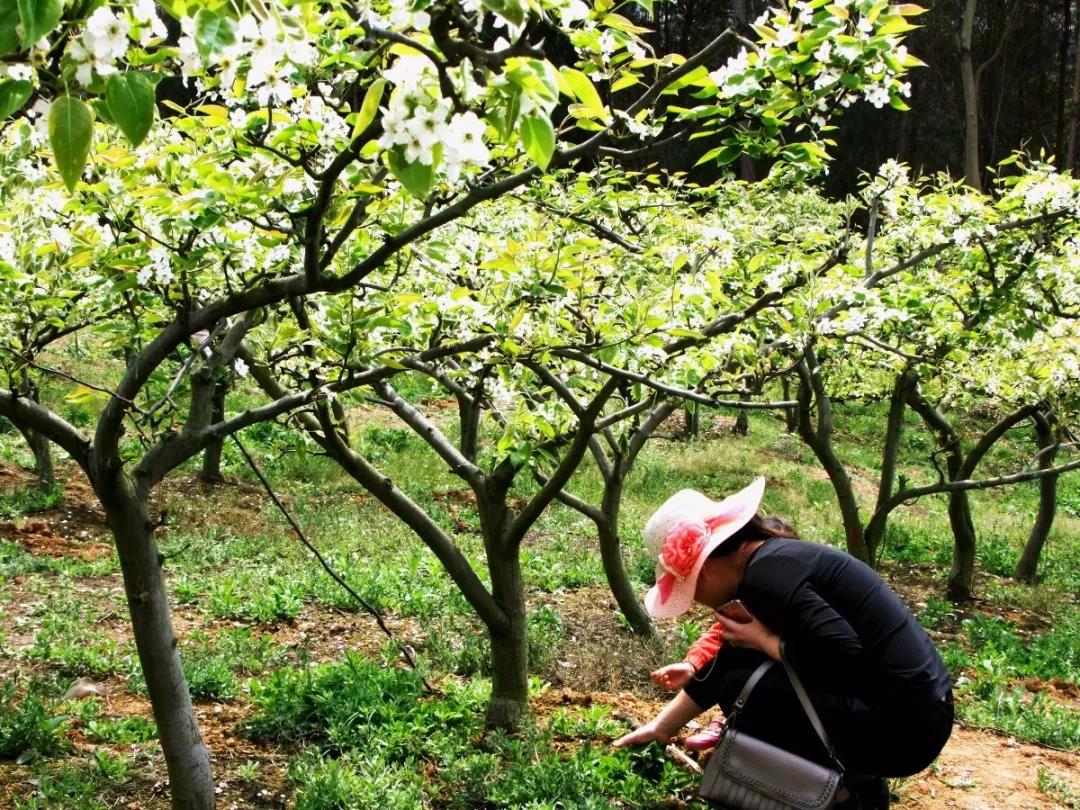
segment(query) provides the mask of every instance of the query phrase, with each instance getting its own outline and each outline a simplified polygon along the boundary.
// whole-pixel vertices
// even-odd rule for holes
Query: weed
[[[45,663],[61,674],[68,676],[88,676],[100,679],[113,674],[126,675],[132,674],[136,668],[132,649],[119,643],[107,634],[86,629],[84,624],[70,617],[56,618],[36,636],[33,645],[24,652],[28,659]]]
[[[62,736],[66,726],[65,716],[55,714],[42,696],[32,692],[19,697],[13,682],[2,682],[0,686],[0,759],[13,759],[22,764],[38,758],[60,753],[68,749],[70,743]]]
[[[955,607],[951,602],[941,597],[933,596],[928,598],[926,606],[918,615],[919,622],[927,629],[934,629],[955,616]]]
[[[89,761],[73,764],[64,764],[57,768],[40,767],[36,774],[34,793],[25,798],[15,799],[14,810],[66,810],[73,807],[82,810],[106,810],[119,804],[124,785],[130,780],[130,762],[128,758],[97,750]]]
[[[611,719],[609,707],[597,705],[572,712],[566,709],[560,709],[553,714],[548,726],[548,731],[555,736],[573,739],[614,738],[624,731],[625,725]]]
[[[62,502],[64,494],[62,485],[57,483],[45,488],[39,487],[18,488],[10,491],[0,493],[0,520],[9,520],[15,517],[41,512],[54,507]]]
[[[566,628],[563,619],[557,612],[546,606],[540,606],[527,616],[527,634],[530,668],[536,671],[546,670],[551,664],[555,653],[560,643],[566,638]]]
[[[316,753],[293,761],[289,767],[289,778],[296,786],[295,810],[414,810],[423,806],[423,781],[417,772],[404,767],[390,767],[377,756],[364,756],[351,752],[339,758],[328,758]]]
[[[1042,793],[1058,803],[1063,805],[1071,810],[1080,810],[1080,794],[1074,791],[1067,780],[1044,767],[1040,766],[1037,773],[1037,789]]]
[[[1063,748],[1080,748],[1080,712],[1057,703],[1041,694],[1032,695],[1022,688],[994,688],[990,694],[975,702],[962,701],[958,705],[958,713],[965,722],[973,726],[991,727],[1023,739],[1027,739]]]
[[[235,774],[237,779],[252,783],[257,783],[261,780],[260,765],[259,761],[254,760],[247,760],[238,767]]]
[[[125,717],[91,719],[84,725],[84,732],[88,739],[97,742],[108,743],[116,745],[128,745],[136,743],[142,743],[157,739],[157,729],[155,724],[152,720],[138,716],[123,716]]]

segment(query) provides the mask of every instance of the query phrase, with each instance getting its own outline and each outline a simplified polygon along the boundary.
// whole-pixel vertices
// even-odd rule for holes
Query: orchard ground
[[[604,584],[592,523],[558,504],[542,519],[522,550],[529,594],[534,717],[519,736],[485,735],[482,724],[487,656],[485,633],[436,561],[412,535],[328,461],[294,447],[286,430],[267,424],[244,435],[291,512],[354,588],[384,609],[395,635],[411,647],[440,694],[430,697],[374,624],[309,557],[231,445],[226,445],[225,484],[200,484],[193,465],[159,486],[152,513],[162,517],[161,543],[185,668],[214,765],[221,807],[472,807],[693,807],[695,777],[657,748],[614,752],[609,741],[662,706],[665,697],[647,681],[650,668],[679,658],[708,620],[704,615],[662,626],[663,643],[647,646],[624,628]],[[120,577],[104,520],[80,472],[63,463],[57,488],[41,493],[23,467],[31,459],[10,427],[0,444],[0,808],[168,807],[163,765],[131,637]],[[980,541],[977,601],[957,607],[942,599],[951,546],[943,500],[929,498],[899,510],[887,537],[880,570],[934,636],[955,678],[961,721],[939,762],[921,775],[891,783],[899,808],[1080,808],[1080,474],[1061,479],[1057,521],[1044,555],[1042,583],[1025,587],[1008,579],[1036,510],[1036,484],[974,495]],[[763,471],[769,478],[765,509],[790,519],[807,539],[839,545],[842,539],[830,484],[809,453],[772,415],[753,414],[748,437],[732,436],[729,416],[708,414],[699,438],[683,439],[678,417],[658,432],[630,477],[621,521],[630,570],[643,591],[652,573],[637,536],[644,518],[666,495],[686,485],[721,494]],[[352,421],[363,450],[480,556],[477,516],[463,486],[429,462],[425,445],[379,412],[360,409]],[[865,503],[872,499],[883,415],[876,406],[839,408],[837,443]],[[931,476],[929,441],[913,420],[904,438],[905,473],[921,481]],[[986,460],[982,473],[1012,470],[1030,454],[1031,438],[1019,430]],[[592,498],[601,486],[592,470],[582,469],[571,489]],[[452,406],[416,395],[424,408],[452,428]]]

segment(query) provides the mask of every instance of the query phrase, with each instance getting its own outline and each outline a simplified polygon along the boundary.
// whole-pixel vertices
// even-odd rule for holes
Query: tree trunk
[[[831,442],[832,423],[831,404],[822,384],[814,384],[814,375],[818,374],[816,360],[809,349],[810,362],[804,360],[799,367],[800,383],[797,395],[798,404],[799,434],[803,440],[811,449],[826,472],[834,489],[844,528],[847,551],[858,559],[869,564],[858,505],[851,481]],[[811,418],[811,405],[816,397],[818,412],[818,426],[814,428]]]
[[[968,601],[972,596],[976,543],[976,536],[970,510],[970,503],[967,491],[956,491],[949,494],[948,514],[954,541],[954,553],[947,585],[947,597],[956,602]],[[989,445],[984,441],[982,450],[974,451],[965,464],[960,438],[950,423],[918,390],[913,388],[909,395],[909,404],[922,418],[936,439],[938,446],[945,456],[946,466],[945,474],[948,481],[963,480],[965,466],[970,473]]]
[[[1062,28],[1059,44],[1057,82],[1056,137],[1056,167],[1059,172],[1065,170],[1067,158],[1066,128],[1065,121],[1067,90],[1068,62],[1070,42],[1072,0],[1062,0],[1062,17],[1064,24]]]
[[[891,398],[882,455],[882,466],[874,515],[864,530],[864,541],[867,551],[867,555],[871,565],[876,563],[878,550],[886,529],[888,513],[881,508],[891,498],[895,484],[896,470],[900,441],[903,429],[907,390],[911,383],[911,376],[905,372],[897,376]]]
[[[25,440],[33,455],[35,473],[42,488],[50,488],[55,482],[55,472],[51,450],[51,443],[44,435],[32,429],[19,426],[19,431]]]
[[[694,403],[687,406],[684,410],[684,438],[689,439],[698,437],[700,428],[700,416],[698,403]]]
[[[976,554],[976,535],[970,508],[970,502],[967,491],[950,492],[948,512],[951,528],[954,538],[954,553],[947,586],[947,595],[950,600],[957,603],[972,599],[974,573]]]
[[[1047,475],[1039,479],[1040,497],[1036,519],[1014,572],[1014,576],[1017,580],[1028,583],[1035,582],[1040,557],[1054,520],[1056,512],[1057,475]],[[1037,443],[1040,451],[1039,462],[1040,470],[1052,467],[1057,452],[1053,432],[1049,422],[1043,414],[1037,412],[1033,417]]]
[[[784,415],[785,431],[790,434],[794,434],[798,432],[798,415],[796,407],[789,407],[784,409]],[[791,386],[789,377],[785,376],[781,381],[783,401],[791,401]]]
[[[750,17],[745,0],[735,0],[733,9],[736,28],[740,33],[744,33],[749,29]],[[738,174],[740,179],[749,182],[756,182],[756,173],[754,161],[749,155],[741,153],[738,162],[739,170]]]
[[[1077,167],[1077,143],[1080,132],[1080,0],[1078,0],[1076,19],[1077,39],[1071,102],[1068,145],[1068,155],[1065,168],[1074,171]]]
[[[221,462],[223,446],[223,440],[216,440],[206,447],[203,454],[203,463],[199,478],[202,482],[211,483],[219,483],[224,480],[221,471]],[[225,416],[225,400],[228,386],[225,382],[219,380],[215,385],[212,404],[211,423],[223,421]]]
[[[622,554],[618,528],[618,523],[623,485],[622,481],[614,478],[605,482],[605,488],[601,507],[605,520],[597,524],[602,563],[609,586],[620,610],[636,634],[648,638],[655,637],[655,628],[642,603],[638,598],[626,571]]]
[[[974,21],[977,8],[977,0],[966,0],[960,39],[960,60],[964,99],[965,121],[965,146],[964,150],[965,182],[974,189],[981,191],[979,152],[979,126],[978,93],[972,55],[972,44]]]
[[[139,497],[125,475],[115,469],[95,478],[94,485],[114,536],[125,587],[135,643],[147,686],[171,787],[172,807],[176,810],[208,810],[214,807],[214,786],[209,755],[196,722],[187,682],[182,669],[172,624],[159,553],[144,498]]]
[[[748,409],[740,408],[737,414],[735,423],[733,429],[733,434],[740,436],[747,436],[749,427],[748,414]],[[745,395],[740,395],[740,400],[745,401],[749,398]]]
[[[507,627],[489,629],[492,659],[492,688],[490,701],[486,710],[486,723],[488,727],[512,731],[518,729],[528,708],[528,668],[527,621],[523,582],[521,574],[519,549],[515,546],[496,555],[489,554],[489,568],[491,576],[493,597],[508,619]]]

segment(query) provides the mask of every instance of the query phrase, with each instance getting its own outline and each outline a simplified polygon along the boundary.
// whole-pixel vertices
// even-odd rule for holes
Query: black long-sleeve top
[[[786,657],[808,688],[828,694],[856,697],[871,706],[893,701],[928,702],[941,699],[950,689],[950,677],[933,643],[907,607],[869,566],[832,547],[804,541],[778,538],[767,541],[751,556],[736,595],[758,619],[783,638]]]

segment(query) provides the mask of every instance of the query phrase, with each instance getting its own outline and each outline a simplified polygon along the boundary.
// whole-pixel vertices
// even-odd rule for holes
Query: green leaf
[[[195,41],[200,54],[205,58],[228,47],[236,42],[236,35],[235,24],[232,19],[216,14],[206,8],[198,12],[195,19]]]
[[[155,87],[144,74],[136,72],[129,72],[122,74],[114,74],[109,78],[106,89],[106,101],[110,115],[132,145],[137,146],[144,140],[153,123],[155,110]]]
[[[520,124],[520,132],[523,143],[527,152],[536,164],[546,170],[554,153],[555,143],[555,132],[549,119],[543,115],[532,115],[522,118]]]
[[[16,0],[0,0],[0,55],[5,55],[15,52],[19,46],[19,42],[15,27],[20,23],[19,10]]]
[[[0,82],[0,120],[4,120],[19,110],[26,104],[32,93],[32,86],[29,81],[21,80],[7,80]]]
[[[84,102],[69,95],[63,95],[52,103],[48,117],[48,127],[50,140],[57,168],[68,190],[72,192],[81,176],[87,160],[92,139],[93,117],[91,110]]]
[[[597,91],[588,76],[581,71],[564,66],[559,70],[573,91],[575,96],[585,107],[592,117],[607,120],[608,113]]]
[[[732,162],[738,158],[742,153],[742,146],[737,145],[726,145],[714,148],[705,153],[697,162],[695,166],[700,165],[707,162],[714,161],[719,165],[724,165]]]
[[[60,19],[63,9],[61,0],[17,0],[19,17],[23,28],[22,40],[24,48],[29,48],[43,37],[51,33]]]
[[[906,32],[914,30],[918,27],[908,22],[901,16],[891,16],[882,18],[882,21],[875,33],[878,36],[892,35]]]
[[[387,80],[379,78],[367,89],[361,108],[358,112],[353,128],[352,135],[354,139],[366,130],[374,120],[387,85]]]
[[[483,6],[498,14],[511,23],[516,26],[522,25],[525,20],[525,9],[519,0],[483,0]]]
[[[390,170],[412,195],[420,199],[425,199],[433,187],[435,178],[434,166],[425,165],[418,161],[409,163],[405,158],[402,150],[394,148],[387,153]]]

